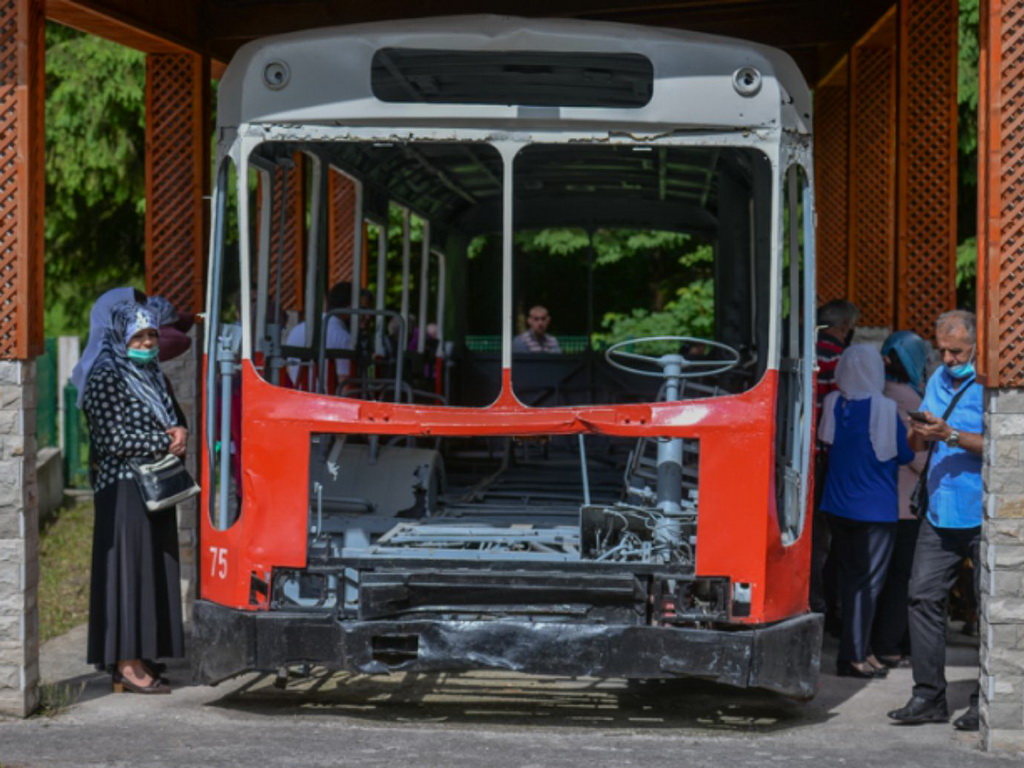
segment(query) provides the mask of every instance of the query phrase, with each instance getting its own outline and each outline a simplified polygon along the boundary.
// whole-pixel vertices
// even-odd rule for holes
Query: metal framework
[[[43,231],[44,187],[43,182],[44,6],[41,0],[8,0],[0,6],[0,165],[0,330],[0,358],[28,359],[42,352],[43,318]]]
[[[979,260],[978,265],[979,377],[989,387],[1024,387],[1024,261],[1019,244],[1024,233],[1024,200],[1018,182],[1024,161],[1024,111],[1024,79],[1021,74],[1024,57],[1019,41],[1024,29],[1024,5],[1018,2],[983,0],[981,26],[979,152]]]
[[[208,75],[201,56],[189,53],[160,53],[147,56],[146,99],[146,244],[146,283],[148,293],[165,296],[176,307],[198,312],[202,307],[206,221],[202,198],[209,162],[206,112]]]

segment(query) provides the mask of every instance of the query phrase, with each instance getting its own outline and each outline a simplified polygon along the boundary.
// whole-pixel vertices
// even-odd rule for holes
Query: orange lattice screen
[[[1024,387],[1024,256],[1020,250],[1024,239],[1024,197],[1019,184],[1024,168],[1024,79],[1020,75],[1024,62],[1024,50],[1020,42],[1024,32],[1024,5],[1018,2],[982,0],[980,89],[979,154],[979,262],[978,266],[979,354],[980,376],[989,387]]]
[[[815,242],[817,254],[817,291],[819,304],[847,296],[849,280],[848,269],[848,200],[849,184],[848,173],[849,107],[848,66],[845,62],[833,72],[815,89],[815,126],[814,163],[815,171],[817,224]]]
[[[302,309],[303,285],[303,258],[305,203],[302,166],[303,155],[296,153],[290,166],[286,168],[278,166],[273,175],[270,248],[271,274],[271,295],[280,300],[280,308],[286,312]],[[280,290],[278,290],[278,276],[280,276]]]
[[[146,244],[146,283],[148,293],[164,296],[177,307],[198,311],[202,306],[204,234],[205,225],[202,197],[205,184],[209,138],[205,121],[203,62],[199,55],[181,53],[147,55],[146,102]]]
[[[954,307],[956,299],[955,278],[957,174],[957,48],[958,0],[902,0],[900,6],[899,69],[900,85],[899,128],[899,174],[897,264],[897,328],[914,330],[926,338],[933,337],[934,320],[941,312]]]
[[[860,324],[870,326],[889,326],[893,323],[895,226],[896,156],[896,54],[894,37],[883,24],[874,37],[855,46],[850,55],[851,78],[850,165],[850,238],[851,256],[850,297],[861,310]]]
[[[328,178],[328,196],[329,200],[328,219],[328,259],[329,287],[342,280],[351,281],[353,277],[357,196],[356,182],[334,168],[330,168]]]
[[[43,177],[44,20],[43,3],[38,0],[9,0],[0,4],[0,169],[0,314],[0,358],[28,359],[42,352],[43,318],[43,253],[42,249],[44,200]]]

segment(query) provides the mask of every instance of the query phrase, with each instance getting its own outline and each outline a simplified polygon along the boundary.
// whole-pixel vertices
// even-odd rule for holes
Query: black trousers
[[[869,639],[877,600],[884,584],[896,536],[896,523],[864,522],[833,515],[829,519],[833,537],[833,549],[837,562],[843,628],[836,660],[855,662],[863,661],[870,654]]]
[[[971,557],[975,564],[975,595],[978,596],[980,565],[978,558],[981,534],[981,526],[967,529],[937,528],[925,519],[921,525],[916,547],[909,590],[909,625],[912,649],[912,663],[914,683],[913,695],[932,701],[944,699],[946,689],[945,666],[947,615],[949,593],[956,580],[958,570],[965,557]],[[972,697],[972,702],[977,696],[976,692]]]
[[[900,519],[897,523],[896,539],[885,582],[877,603],[871,638],[871,646],[874,653],[881,656],[908,656],[912,654],[908,624],[908,600],[909,584],[920,523],[919,519],[907,520]]]

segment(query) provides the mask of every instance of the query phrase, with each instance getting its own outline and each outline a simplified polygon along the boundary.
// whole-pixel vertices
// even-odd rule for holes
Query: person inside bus
[[[810,583],[810,609],[825,616],[826,630],[835,631],[839,625],[834,559],[830,557],[831,539],[828,516],[821,511],[820,504],[821,494],[824,489],[828,463],[828,452],[819,440],[815,457],[815,506],[812,537],[812,553]],[[816,320],[819,329],[816,344],[817,382],[815,406],[815,423],[820,422],[822,402],[827,394],[836,390],[835,371],[840,357],[852,338],[860,313],[855,305],[843,298],[825,303],[818,310]]]
[[[129,458],[185,454],[188,435],[183,415],[171,395],[158,363],[159,334],[157,317],[143,305],[130,301],[114,305],[101,348],[88,374],[83,401],[97,468],[92,480],[95,496],[95,508],[87,653],[88,662],[112,671],[114,691],[164,695],[171,690],[154,658],[180,658],[184,652],[176,514],[173,508],[149,515],[128,462]]]
[[[884,362],[878,350],[871,344],[857,344],[845,349],[836,367],[837,391],[825,396],[818,436],[829,447],[830,457],[821,507],[829,517],[838,572],[842,625],[837,662],[837,675],[870,679],[885,676],[889,668],[873,659],[868,643],[877,600],[883,586],[895,540],[898,515],[897,468],[915,458],[908,443],[907,429],[899,417],[896,402],[884,396]]]
[[[352,350],[352,339],[343,317],[338,315],[332,315],[326,325],[326,338],[325,349],[330,350]],[[352,286],[349,281],[341,281],[332,287],[325,298],[324,308],[326,312],[349,308],[351,304]],[[289,332],[284,346],[295,347],[304,347],[306,343],[306,326],[304,321],[299,323]],[[289,360],[288,373],[293,386],[300,386],[300,367],[297,360]],[[337,376],[339,381],[348,376],[350,369],[350,360],[338,358],[335,362]]]
[[[562,351],[557,338],[547,333],[551,318],[547,308],[541,305],[534,305],[529,311],[527,317],[528,329],[513,339],[512,348],[513,353],[561,353]]]
[[[876,608],[875,620],[872,628],[871,645],[877,659],[888,667],[908,666],[911,651],[908,624],[908,587],[920,521],[910,510],[910,499],[927,459],[927,451],[919,451],[912,462],[899,468],[898,479],[899,515],[893,552],[884,584]],[[886,379],[883,394],[896,402],[900,418],[909,429],[909,412],[918,410],[923,396],[930,345],[913,331],[896,331],[883,342],[882,352],[885,363]]]

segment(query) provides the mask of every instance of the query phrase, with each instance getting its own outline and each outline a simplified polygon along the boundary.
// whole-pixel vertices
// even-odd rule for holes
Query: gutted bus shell
[[[610,24],[481,16],[365,25],[280,36],[246,45],[230,65],[219,90],[219,162],[207,316],[201,586],[194,613],[196,678],[211,683],[250,669],[272,670],[299,663],[370,672],[494,668],[540,673],[640,677],[696,676],[807,697],[815,691],[821,618],[807,612],[811,437],[814,280],[809,93],[790,58],[777,51],[723,38]],[[516,251],[516,233],[555,226],[582,227],[590,238],[607,226],[691,233],[713,249],[714,332],[639,362],[595,350],[593,254],[585,281],[587,325],[581,350],[556,358],[514,353],[513,326],[525,258]],[[355,181],[359,211],[379,226],[375,296],[324,313],[316,300],[298,307],[305,336],[283,342],[285,209],[275,180],[298,164],[304,169],[302,294],[312,298],[325,290],[328,177],[335,169]],[[402,205],[401,301],[385,295],[388,215],[391,204]],[[353,351],[343,369],[327,352],[332,322],[374,338],[364,361]],[[473,283],[469,241],[488,232],[499,236],[488,281]],[[494,349],[469,347],[474,299],[494,322]],[[429,289],[437,292],[437,365],[422,360]],[[357,227],[352,282],[366,286],[373,242]],[[419,293],[419,358],[406,353],[415,291]],[[422,223],[420,271],[412,270],[412,216]],[[385,365],[385,327],[395,321],[397,351]],[[406,382],[430,367],[430,391]]]

